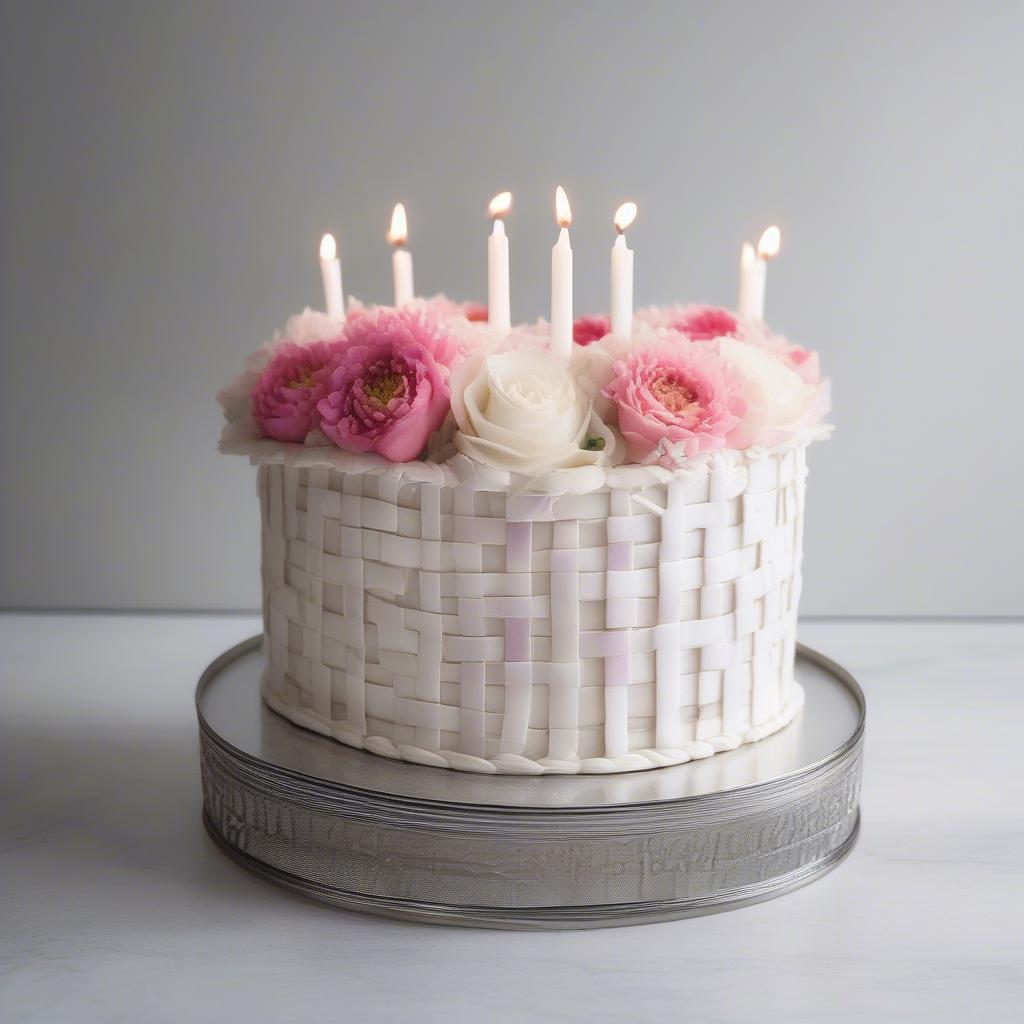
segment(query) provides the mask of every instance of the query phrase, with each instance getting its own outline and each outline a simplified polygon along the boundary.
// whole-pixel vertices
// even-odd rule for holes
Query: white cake
[[[760,738],[788,723],[803,701],[793,674],[805,469],[802,443],[751,460],[719,456],[690,478],[562,495],[507,494],[468,483],[410,482],[398,468],[376,473],[260,466],[267,663],[263,693],[269,705],[296,723],[380,754],[428,764],[488,772],[609,772],[679,763]]]
[[[275,348],[268,348],[223,400],[229,418],[221,448],[246,454],[259,466],[266,666],[262,693],[267,704],[297,725],[386,757],[466,771],[530,774],[620,772],[678,764],[761,739],[786,725],[799,712],[804,696],[794,674],[807,444],[820,433],[828,386],[796,370],[809,356],[758,326],[738,322],[732,337],[691,339],[661,322],[672,314],[657,310],[628,339],[607,337],[573,353],[579,428],[566,426],[570,457],[538,430],[526,446],[527,463],[511,433],[499,454],[474,418],[509,397],[546,408],[547,392],[523,395],[506,364],[493,363],[488,385],[499,398],[479,398],[481,365],[510,344],[446,311],[435,320],[460,342],[449,384],[453,411],[417,458],[396,462],[376,448],[344,451],[354,420],[335,430],[334,410],[395,409],[403,370],[363,357],[355,400],[336,353],[323,375],[294,361],[269,379]],[[660,441],[641,460],[635,411],[613,406],[614,381],[634,366],[620,360],[636,346],[662,352],[677,345],[642,395],[649,406],[653,395],[690,427]],[[713,402],[672,360],[689,345],[696,360],[720,359],[734,403],[721,438],[705,436]],[[359,311],[357,328],[310,314],[291,322],[283,337],[298,347],[330,340],[343,348],[374,339],[373,312]],[[308,387],[312,396],[292,418],[289,391]],[[289,432],[309,428],[299,441],[266,436],[284,421]],[[733,358],[738,346],[759,352],[749,360],[760,376]],[[550,447],[560,461],[520,471]],[[789,388],[781,415],[770,391]],[[768,356],[781,368],[760,372]],[[543,340],[544,324],[527,333]]]

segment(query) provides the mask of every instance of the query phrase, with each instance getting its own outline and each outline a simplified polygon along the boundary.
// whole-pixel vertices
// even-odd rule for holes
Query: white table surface
[[[43,1022],[361,1021],[530,1022],[687,1020],[912,1021],[1024,1019],[1024,840],[1021,735],[1024,718],[1024,623],[804,622],[800,639],[844,663],[864,685],[869,706],[861,839],[852,856],[825,879],[778,900],[715,916],[643,927],[563,933],[508,933],[407,924],[340,911],[297,898],[251,877],[216,850],[202,828],[193,688],[201,669],[222,650],[259,629],[253,617],[6,615],[0,626],[0,1020]]]

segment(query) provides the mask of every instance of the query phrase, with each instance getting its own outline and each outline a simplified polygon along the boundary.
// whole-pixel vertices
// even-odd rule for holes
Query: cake
[[[804,697],[794,671],[808,444],[827,432],[828,389],[815,355],[772,332],[761,319],[710,307],[677,306],[643,309],[617,334],[603,316],[577,319],[568,358],[554,356],[548,322],[495,329],[476,310],[440,297],[388,308],[349,304],[346,317],[305,311],[252,357],[246,371],[219,396],[227,417],[220,449],[248,456],[256,464],[261,515],[265,669],[261,691],[267,706],[296,725],[379,755],[448,769],[519,774],[623,772],[678,764],[756,741],[786,726],[799,713]]]

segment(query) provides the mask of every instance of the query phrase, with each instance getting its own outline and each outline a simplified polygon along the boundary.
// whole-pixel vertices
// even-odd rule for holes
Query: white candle
[[[756,250],[748,243],[744,243],[741,253],[740,280],[740,289],[738,311],[741,317],[750,320],[764,320],[767,262],[778,254],[781,244],[781,231],[776,225],[770,225],[761,235]]]
[[[741,250],[739,281],[739,294],[737,308],[739,316],[743,319],[753,319],[755,305],[763,306],[765,276],[763,272],[764,264],[757,259],[753,244],[744,241]]]
[[[613,221],[617,236],[611,252],[611,334],[629,338],[632,333],[633,310],[634,254],[627,246],[624,232],[636,218],[637,208],[635,203],[624,203],[616,211]]]
[[[409,303],[414,297],[412,258],[410,252],[405,248],[408,238],[408,229],[405,209],[403,203],[397,203],[393,211],[388,239],[395,248],[392,259],[394,288],[394,305],[399,308]]]
[[[568,231],[572,218],[571,210],[564,190],[560,185],[556,191],[556,218],[560,228],[558,240],[552,250],[551,277],[551,325],[550,350],[559,357],[568,360],[571,356],[573,340],[573,258]]]
[[[325,310],[330,317],[344,318],[344,304],[340,261],[337,257],[337,248],[335,240],[332,234],[328,233],[323,236],[320,246],[320,255],[321,269],[325,299]]]
[[[488,320],[490,325],[507,332],[511,327],[510,304],[509,250],[508,240],[504,227],[503,218],[510,208],[512,201],[512,194],[507,191],[496,195],[489,205],[489,214],[493,220],[493,229],[488,241]]]

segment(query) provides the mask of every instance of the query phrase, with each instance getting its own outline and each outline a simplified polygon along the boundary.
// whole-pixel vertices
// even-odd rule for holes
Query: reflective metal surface
[[[628,924],[728,909],[780,894],[822,875],[849,851],[856,835],[864,711],[862,691],[844,669],[812,651],[799,649],[796,677],[806,691],[806,707],[794,723],[765,740],[689,764],[623,775],[546,777],[481,776],[391,761],[300,729],[269,711],[259,699],[261,656],[257,637],[225,653],[204,674],[197,689],[206,827],[221,846],[252,871],[323,901],[392,916],[495,927],[540,928]]]

